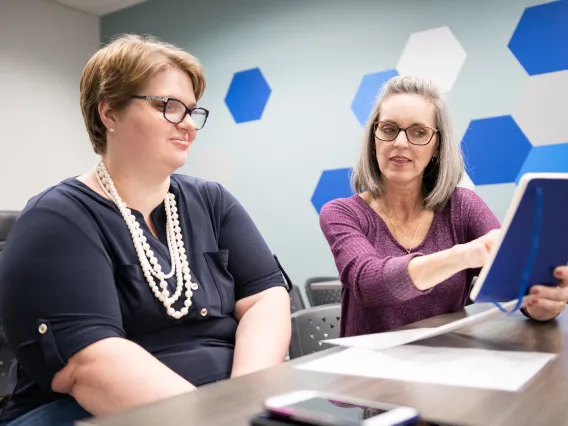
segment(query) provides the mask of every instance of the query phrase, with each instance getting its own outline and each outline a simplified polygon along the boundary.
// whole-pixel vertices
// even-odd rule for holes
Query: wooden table
[[[185,425],[248,426],[250,418],[261,410],[263,400],[269,396],[293,390],[307,389],[320,390],[351,396],[414,407],[428,420],[463,425],[549,425],[568,424],[568,350],[565,350],[568,328],[568,314],[563,314],[555,321],[543,324],[527,320],[520,314],[494,319],[451,334],[436,337],[423,341],[424,344],[456,347],[483,348],[500,350],[537,351],[560,354],[519,392],[509,392],[456,387],[419,383],[326,374],[294,369],[294,364],[341,349],[335,348],[250,375],[205,386],[191,393],[121,413],[80,423],[84,425],[113,426],[124,425],[148,426]],[[435,317],[413,325],[408,328],[438,326],[488,307],[473,305],[460,313]]]

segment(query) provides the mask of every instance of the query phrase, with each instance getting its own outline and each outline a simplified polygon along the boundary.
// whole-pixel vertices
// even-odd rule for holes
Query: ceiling
[[[118,10],[123,9],[136,4],[141,3],[148,0],[50,0],[64,5],[93,15],[100,16],[114,12]]]

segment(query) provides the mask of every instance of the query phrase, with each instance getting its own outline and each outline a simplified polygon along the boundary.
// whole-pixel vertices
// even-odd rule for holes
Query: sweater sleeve
[[[381,257],[377,251],[367,239],[361,227],[359,219],[354,211],[342,200],[335,200],[325,204],[320,213],[320,224],[322,231],[330,246],[339,274],[341,282],[351,291],[359,304],[367,308],[377,308],[396,305],[428,293],[431,289],[423,291],[416,288],[409,277],[408,266],[411,259],[422,254],[418,253],[397,257]]]
[[[489,207],[485,203],[474,191],[464,188],[456,189],[458,197],[456,197],[459,203],[459,209],[454,210],[456,214],[451,217],[454,222],[462,224],[464,232],[464,243],[472,241],[484,235],[494,229],[500,229],[500,223]],[[469,293],[473,285],[474,280],[479,274],[482,268],[476,268],[467,270],[467,277],[468,289],[466,295],[465,306],[474,303],[469,297]]]

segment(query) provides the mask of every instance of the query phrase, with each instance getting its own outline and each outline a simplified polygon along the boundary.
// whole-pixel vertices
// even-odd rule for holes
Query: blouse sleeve
[[[219,234],[219,247],[230,251],[228,269],[234,279],[235,285],[235,297],[237,301],[241,299],[258,293],[273,287],[286,286],[281,270],[273,254],[252,219],[244,208],[229,191],[220,186],[219,203],[222,216]]]
[[[94,227],[87,217],[79,215],[64,215],[59,211],[39,207],[35,207],[22,214],[13,227],[0,258],[0,315],[8,341],[18,362],[34,381],[49,390],[53,376],[66,365],[70,357],[96,341],[111,337],[125,337],[112,267]]]

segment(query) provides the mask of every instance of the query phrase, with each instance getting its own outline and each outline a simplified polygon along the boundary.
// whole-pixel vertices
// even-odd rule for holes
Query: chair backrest
[[[290,292],[289,291],[290,303],[291,313],[292,313],[305,309],[305,304],[299,289],[297,286],[293,286]]]
[[[329,304],[336,304],[341,302],[341,283],[337,277],[316,277],[306,280],[306,291],[311,306],[319,306]]]
[[[12,392],[13,385],[11,382],[10,371],[13,365],[15,360],[12,352],[9,346],[5,343],[0,346],[0,400],[5,397],[10,395]]]
[[[3,329],[0,322],[0,400],[11,393],[11,387],[9,381],[9,372],[14,360],[13,354],[6,341]],[[19,215],[19,212],[15,211],[0,211],[0,255],[6,239],[11,228]]]
[[[296,358],[316,352],[326,348],[322,344],[322,340],[337,338],[339,337],[339,325],[341,308],[338,303],[333,305],[328,305],[312,307],[296,312],[291,315],[292,327],[292,334],[289,352],[290,359]]]
[[[16,220],[20,213],[16,211],[0,211],[0,252],[2,249],[5,241],[12,226]]]

